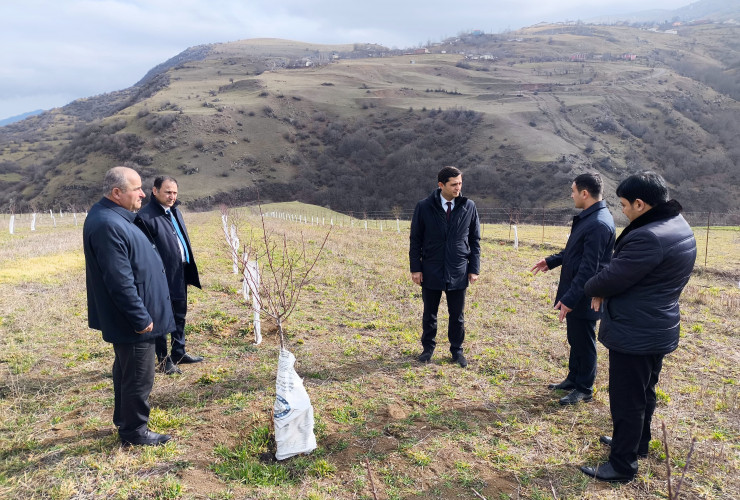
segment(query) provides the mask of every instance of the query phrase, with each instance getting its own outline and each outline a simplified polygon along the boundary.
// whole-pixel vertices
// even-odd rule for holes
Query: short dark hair
[[[445,184],[449,181],[450,178],[456,177],[461,175],[463,173],[459,169],[453,166],[445,166],[439,171],[438,176],[438,182]]]
[[[155,188],[159,190],[165,181],[169,181],[173,182],[178,186],[177,180],[174,178],[170,176],[164,175],[160,176],[157,176],[154,181],[153,186]]]
[[[598,199],[601,195],[603,190],[603,182],[600,175],[597,173],[585,173],[577,176],[573,181],[575,184],[578,191],[587,190],[592,198]]]
[[[618,197],[625,198],[631,205],[636,199],[640,199],[647,204],[651,206],[655,206],[668,201],[668,190],[664,179],[657,173],[650,171],[643,171],[632,175],[623,180],[616,189],[616,193]]]

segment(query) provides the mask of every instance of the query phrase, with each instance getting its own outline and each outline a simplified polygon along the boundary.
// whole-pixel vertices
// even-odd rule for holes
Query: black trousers
[[[171,348],[170,355],[172,360],[176,362],[180,360],[185,353],[185,328],[187,309],[187,291],[184,299],[171,301],[174,318],[176,327],[174,331],[170,333],[171,339]],[[156,355],[158,362],[167,357],[167,335],[156,338]]]
[[[587,394],[592,394],[597,368],[596,337],[595,333],[596,321],[568,316],[566,317],[567,333],[567,339],[570,346],[568,380],[574,383],[577,390]]]
[[[648,453],[651,436],[651,422],[656,403],[655,387],[658,382],[664,355],[630,355],[609,350],[609,397],[613,428],[612,441],[609,461],[617,472],[625,474],[636,474],[638,470],[637,454]]]
[[[148,399],[152,389],[155,375],[154,356],[154,340],[149,341],[126,344],[113,344],[115,356],[112,373],[114,386],[114,405],[113,422],[118,428],[120,439],[129,440],[146,434],[150,409]]]
[[[445,292],[449,314],[448,337],[450,344],[450,352],[454,355],[462,352],[462,345],[465,337],[464,318],[464,311],[466,288],[458,290],[446,290]],[[431,290],[422,286],[423,312],[423,331],[421,341],[424,350],[434,350],[436,346],[438,308],[441,300],[442,290]]]

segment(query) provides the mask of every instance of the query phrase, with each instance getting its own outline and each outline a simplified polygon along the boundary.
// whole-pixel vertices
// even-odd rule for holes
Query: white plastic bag
[[[287,350],[281,350],[279,358],[276,386],[276,398],[274,406],[274,420],[276,448],[276,460],[282,460],[303,453],[309,453],[317,447],[314,431],[314,420],[313,409],[308,395],[303,385],[302,380],[294,370],[295,356]]]

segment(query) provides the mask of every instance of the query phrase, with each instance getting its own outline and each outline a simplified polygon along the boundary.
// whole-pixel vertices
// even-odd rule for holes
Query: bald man
[[[148,399],[154,382],[155,340],[175,327],[164,266],[156,247],[137,213],[145,196],[139,174],[132,169],[118,166],[107,172],[103,185],[104,196],[90,210],[83,227],[83,244],[85,259],[89,326],[102,332],[103,339],[113,345],[115,356],[113,365],[114,401],[113,419],[123,445],[162,445],[171,437],[148,430],[150,408]]]

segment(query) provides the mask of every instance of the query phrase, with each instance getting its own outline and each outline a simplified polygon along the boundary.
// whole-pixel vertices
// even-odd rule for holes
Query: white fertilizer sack
[[[286,350],[281,350],[279,358],[276,386],[276,400],[274,406],[274,415],[275,437],[277,450],[275,455],[277,460],[283,460],[298,454],[309,453],[316,449],[317,445],[313,429],[314,425],[313,409],[308,395],[304,387],[302,380],[294,370],[295,358],[293,354]]]

